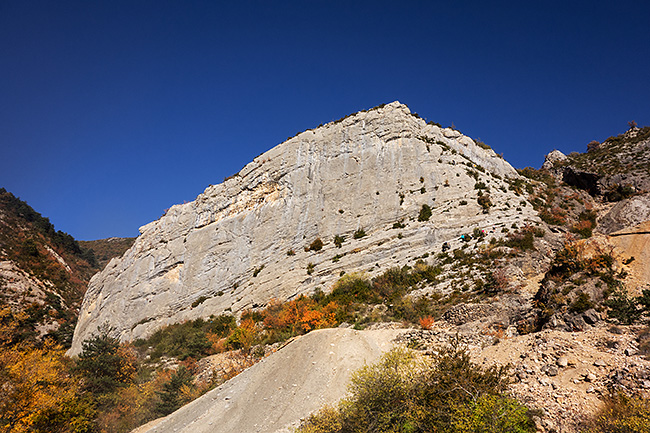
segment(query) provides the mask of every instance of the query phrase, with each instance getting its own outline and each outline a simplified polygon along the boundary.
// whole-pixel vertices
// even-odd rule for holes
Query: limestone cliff
[[[478,228],[500,237],[501,228],[538,220],[532,207],[508,188],[507,179],[519,176],[513,168],[491,150],[454,130],[426,123],[404,105],[394,102],[303,132],[254,159],[236,175],[221,184],[208,187],[194,202],[173,206],[162,218],[140,228],[141,234],[121,259],[114,259],[91,281],[80,312],[71,353],[79,353],[83,341],[105,322],[114,327],[122,341],[146,336],[166,324],[260,306],[272,299],[284,300],[319,289],[326,291],[342,272],[364,271],[371,274],[406,263],[423,254],[439,252],[443,242],[457,243],[460,235]],[[431,209],[431,217],[419,216],[425,204]],[[323,248],[309,248],[316,239],[323,240]],[[478,194],[485,196],[479,205]]]

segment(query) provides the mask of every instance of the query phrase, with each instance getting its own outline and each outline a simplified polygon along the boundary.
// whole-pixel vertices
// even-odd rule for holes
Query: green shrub
[[[345,237],[340,235],[336,235],[334,238],[334,243],[337,248],[341,248],[342,245],[345,240]]]
[[[359,228],[354,232],[353,237],[354,239],[358,239],[362,238],[366,236],[366,233],[364,229],[363,228]]]
[[[315,251],[320,251],[323,247],[323,241],[318,237],[309,245],[308,250]]]
[[[207,333],[212,333],[226,338],[231,329],[236,328],[235,318],[227,314],[219,316],[212,316],[208,319],[199,319],[171,325],[158,330],[149,338],[136,340],[133,344],[142,351],[148,351],[153,361],[164,355],[177,358],[183,360],[189,357],[198,358],[208,355],[211,348],[211,344],[207,337]]]
[[[534,230],[528,228],[524,228],[513,233],[509,233],[505,242],[505,245],[512,248],[517,248],[523,251],[530,250],[534,249],[534,238],[535,234]]]
[[[385,432],[408,432],[413,433],[441,431],[454,433],[469,432],[512,432],[521,433],[534,432],[535,428],[526,407],[504,395],[507,380],[505,368],[483,368],[471,362],[468,353],[455,345],[443,349],[431,359],[418,358],[412,351],[401,348],[394,349],[385,354],[378,363],[365,367],[353,374],[349,388],[350,396],[339,404],[338,409],[327,408],[304,421],[297,431],[302,433]]]
[[[634,195],[634,190],[632,186],[628,185],[614,185],[610,190],[605,193],[605,197],[608,201],[613,202],[620,201],[630,197]]]
[[[348,305],[355,302],[360,302],[369,303],[372,301],[378,301],[379,299],[373,290],[371,283],[365,278],[357,274],[353,273],[342,276],[334,285],[331,292],[327,295],[321,303],[324,305],[332,301],[336,302],[341,305]]]
[[[423,204],[419,213],[418,220],[419,221],[421,222],[428,221],[432,215],[432,211],[430,207],[426,204]]]
[[[638,300],[635,298],[629,298],[626,293],[619,290],[616,290],[603,304],[609,308],[608,317],[617,319],[621,324],[631,324],[637,321],[640,317],[642,313],[642,310],[638,308]]]
[[[183,392],[188,388],[193,387],[193,377],[189,370],[184,366],[180,366],[176,371],[172,372],[170,379],[165,383],[163,384],[162,391],[158,391],[155,393],[159,396],[159,400],[156,405],[156,411],[161,417],[169,414],[181,407],[181,405],[187,402],[183,397]]]
[[[569,310],[575,313],[582,313],[594,307],[594,305],[590,298],[589,294],[582,292],[581,291],[577,298],[573,301],[569,307]]]
[[[500,395],[484,395],[469,404],[459,406],[455,411],[450,432],[465,433],[491,433],[496,432],[515,433],[535,432],[534,424],[529,415],[529,410],[515,399]]]
[[[476,182],[474,186],[474,189],[480,190],[484,190],[488,189],[487,185],[484,182],[480,181],[478,182]]]
[[[75,362],[74,370],[83,378],[84,389],[95,395],[107,394],[131,382],[133,378],[131,373],[135,371],[134,365],[129,365],[129,361],[120,350],[119,340],[111,335],[114,329],[106,325],[98,328],[97,332],[88,339],[82,342],[82,350]]]
[[[192,308],[195,308],[202,303],[209,299],[207,296],[201,296],[195,300],[191,305]]]

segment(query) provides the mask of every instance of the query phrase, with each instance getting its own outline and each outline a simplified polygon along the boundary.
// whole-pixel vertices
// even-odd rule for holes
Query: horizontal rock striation
[[[362,271],[373,275],[393,266],[411,263],[417,256],[439,252],[443,242],[449,242],[452,248],[460,246],[459,236],[479,227],[491,236],[501,236],[501,228],[538,220],[532,206],[508,188],[507,178],[517,178],[517,172],[498,155],[459,132],[428,124],[397,101],[303,132],[259,156],[222,184],[210,186],[194,202],[173,206],[162,218],[140,228],[141,234],[121,259],[114,259],[92,279],[81,309],[70,354],[79,353],[82,341],[107,322],[124,341],[147,336],[162,326],[191,319],[263,306],[273,298],[283,301],[319,289],[327,291],[342,272]],[[429,220],[417,220],[424,204],[432,209]],[[491,205],[478,205],[478,193],[489,195]],[[317,238],[323,242],[322,248],[308,248]],[[338,236],[345,239],[339,247],[333,240]]]

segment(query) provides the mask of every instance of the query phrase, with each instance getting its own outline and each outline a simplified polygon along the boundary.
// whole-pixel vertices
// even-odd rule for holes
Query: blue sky
[[[26,201],[61,229],[82,240],[138,235],[138,227],[158,218],[171,205],[192,200],[210,184],[217,184],[257,156],[298,132],[363,109],[398,100],[428,120],[456,127],[471,137],[482,139],[516,167],[539,167],[550,150],[585,151],[587,143],[626,131],[629,120],[650,126],[650,1],[447,1],[186,1],[142,0],[50,1],[8,0],[0,2],[0,185]]]

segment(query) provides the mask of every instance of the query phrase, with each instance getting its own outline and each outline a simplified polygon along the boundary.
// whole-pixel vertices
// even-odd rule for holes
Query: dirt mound
[[[244,372],[170,415],[136,429],[133,433],[190,432],[194,433],[209,432],[247,433],[252,432],[287,432],[303,418],[327,404],[333,404],[345,395],[350,374],[364,365],[372,363],[384,352],[393,346],[392,340],[402,331],[386,329],[367,331],[357,331],[350,329],[326,329],[312,332],[295,340],[281,350],[271,355]]]

